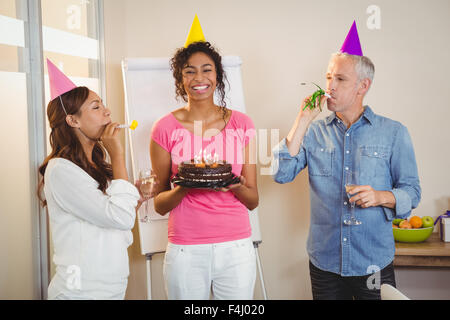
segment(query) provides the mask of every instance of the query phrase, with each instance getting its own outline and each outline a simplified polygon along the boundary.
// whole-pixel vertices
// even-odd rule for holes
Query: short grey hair
[[[364,56],[353,55],[346,53],[341,52],[337,52],[333,54],[332,53],[332,57],[347,57],[351,58],[355,65],[355,70],[358,76],[359,80],[366,79],[364,78],[369,78],[372,82],[374,77],[375,69],[374,65],[370,59],[368,57]]]

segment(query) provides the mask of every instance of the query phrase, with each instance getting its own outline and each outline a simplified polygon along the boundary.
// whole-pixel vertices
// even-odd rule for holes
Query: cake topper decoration
[[[194,164],[199,165],[205,165],[205,164],[210,166],[219,163],[219,155],[214,152],[214,154],[208,153],[207,154],[207,150],[204,150],[200,149],[198,154],[194,156],[193,160]]]

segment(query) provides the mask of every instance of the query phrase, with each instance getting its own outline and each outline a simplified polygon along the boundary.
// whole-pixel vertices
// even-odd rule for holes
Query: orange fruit
[[[423,224],[422,220],[421,218],[417,216],[414,216],[410,218],[409,222],[413,228],[421,228]]]
[[[412,229],[412,227],[410,223],[406,220],[405,220],[403,221],[399,224],[399,227],[402,229]]]

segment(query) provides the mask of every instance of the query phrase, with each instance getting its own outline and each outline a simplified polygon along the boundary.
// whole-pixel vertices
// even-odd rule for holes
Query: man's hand
[[[302,103],[298,116],[298,118],[302,120],[307,122],[308,124],[312,122],[318,115],[321,111],[319,110],[323,110],[324,105],[327,99],[327,97],[326,96],[322,96],[320,100],[316,100],[315,108],[311,110],[307,108],[303,110],[308,102],[309,104],[311,97],[312,99],[312,95],[311,95],[304,99]]]
[[[350,194],[354,195],[349,199],[349,202],[354,202],[362,208],[366,208],[378,206],[382,206],[390,208],[395,208],[395,203],[396,203],[394,195],[389,191],[379,191],[375,190],[369,185],[360,185],[362,186],[357,186],[351,189]]]

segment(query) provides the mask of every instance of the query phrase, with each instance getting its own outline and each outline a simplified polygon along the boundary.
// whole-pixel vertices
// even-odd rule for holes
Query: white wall
[[[421,216],[425,215],[438,216],[450,207],[448,160],[450,156],[448,120],[450,116],[448,92],[450,66],[448,32],[450,28],[450,2],[446,0],[405,0],[287,1],[235,0],[221,1],[201,0],[189,1],[109,0],[105,2],[105,33],[108,103],[116,120],[123,120],[123,88],[119,61],[124,57],[170,57],[177,48],[183,45],[195,13],[197,13],[207,40],[215,44],[223,55],[240,55],[243,60],[243,81],[247,110],[258,129],[280,129],[280,139],[287,134],[303,97],[310,93],[298,84],[303,81],[313,81],[324,85],[326,67],[331,53],[339,49],[352,22],[356,19],[364,54],[372,59],[376,67],[375,80],[366,100],[376,113],[398,120],[408,127],[414,143],[423,193],[421,205],[412,213]],[[305,247],[309,226],[309,198],[306,172],[302,172],[293,183],[278,186],[269,176],[258,176],[260,195],[259,211],[263,243],[260,250],[269,297],[273,299],[311,299],[311,293],[307,256]],[[413,293],[414,297],[428,299],[445,290],[444,284],[433,280],[436,290],[425,290],[415,281],[418,276],[435,278],[436,271],[406,270],[397,270],[399,288]],[[145,260],[139,253],[139,244],[136,240],[129,252],[131,259],[131,273],[127,298],[145,298]],[[153,294],[156,299],[165,299],[162,282],[162,254],[153,259]],[[381,8],[381,30],[369,30],[366,26],[368,15],[365,10],[373,3]],[[450,277],[449,271],[443,270],[439,277]],[[258,286],[255,298],[262,297]]]

